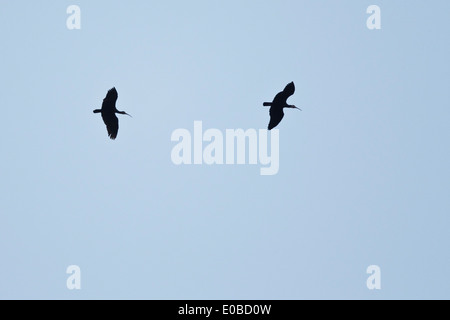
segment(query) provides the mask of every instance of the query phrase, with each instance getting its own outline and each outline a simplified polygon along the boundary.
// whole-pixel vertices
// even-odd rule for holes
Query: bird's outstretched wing
[[[288,98],[294,94],[295,92],[295,87],[294,82],[292,82],[288,84],[283,91],[283,92],[287,97]]]
[[[114,86],[112,89],[108,90],[108,92],[105,98],[107,100],[111,100],[115,102],[118,98],[118,94],[116,89]]]
[[[284,116],[284,113],[282,109],[276,108],[271,108],[270,111],[270,121],[268,126],[268,130],[272,130],[274,128],[280,123]]]
[[[115,88],[110,89],[107,94],[103,101],[102,108],[104,110],[115,110],[115,105],[118,98],[118,94],[116,89]]]
[[[117,116],[113,113],[102,113],[102,117],[105,124],[107,128],[108,136],[113,140],[115,140],[117,136],[119,128],[119,122]]]
[[[275,104],[281,103],[279,104],[285,104],[288,98],[294,94],[295,92],[295,87],[294,82],[292,82],[287,85],[286,86],[284,90],[276,95],[273,102]]]

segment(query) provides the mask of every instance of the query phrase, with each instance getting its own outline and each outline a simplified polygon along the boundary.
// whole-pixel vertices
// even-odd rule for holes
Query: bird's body
[[[118,111],[116,108],[116,102],[118,98],[118,94],[116,89],[112,87],[108,92],[102,103],[102,109],[97,109],[92,112],[97,113],[101,113],[104,122],[107,128],[108,135],[112,140],[116,139],[118,133],[119,125],[118,119],[115,113],[123,114],[128,115],[125,111]]]
[[[262,105],[266,106],[270,106],[270,121],[268,126],[268,130],[272,130],[274,128],[280,123],[284,116],[283,108],[293,108],[300,109],[293,105],[287,105],[287,99],[294,94],[295,90],[295,86],[293,82],[292,82],[287,85],[283,91],[278,93],[275,97],[272,102],[266,102]]]

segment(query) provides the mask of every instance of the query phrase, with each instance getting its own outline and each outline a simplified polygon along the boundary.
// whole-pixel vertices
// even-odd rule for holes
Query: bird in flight
[[[287,99],[294,94],[295,90],[295,86],[293,82],[292,82],[287,85],[283,91],[278,93],[275,97],[272,102],[265,102],[262,106],[270,106],[270,122],[268,126],[268,130],[272,130],[274,128],[280,123],[284,116],[283,108],[293,108],[297,109],[301,111],[302,110],[296,107],[297,106],[287,104]]]
[[[106,96],[103,101],[101,109],[97,109],[92,112],[97,113],[101,113],[104,122],[107,128],[108,135],[112,140],[116,139],[118,133],[119,125],[118,119],[115,113],[127,115],[131,117],[130,115],[123,111],[118,111],[116,108],[116,102],[118,98],[118,94],[116,89],[112,87],[108,92]]]

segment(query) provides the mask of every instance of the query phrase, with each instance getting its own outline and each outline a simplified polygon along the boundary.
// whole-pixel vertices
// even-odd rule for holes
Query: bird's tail
[[[268,102],[265,102],[264,101],[263,106],[268,107],[268,106],[272,106],[272,103]]]

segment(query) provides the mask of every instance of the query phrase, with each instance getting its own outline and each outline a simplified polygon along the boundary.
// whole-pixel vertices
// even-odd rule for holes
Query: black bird
[[[108,134],[111,139],[114,140],[116,139],[118,133],[119,125],[118,119],[115,113],[127,115],[131,117],[130,115],[123,111],[118,111],[116,108],[116,102],[118,98],[118,94],[116,89],[112,87],[108,92],[102,103],[102,109],[97,109],[92,112],[97,113],[101,113],[104,122],[107,128]]]
[[[266,102],[262,105],[266,106],[270,106],[270,122],[268,126],[268,130],[272,130],[274,128],[280,123],[284,116],[283,108],[295,108],[301,110],[295,106],[287,104],[287,99],[294,94],[295,90],[295,86],[293,82],[292,82],[287,85],[283,91],[277,94],[272,102]]]

